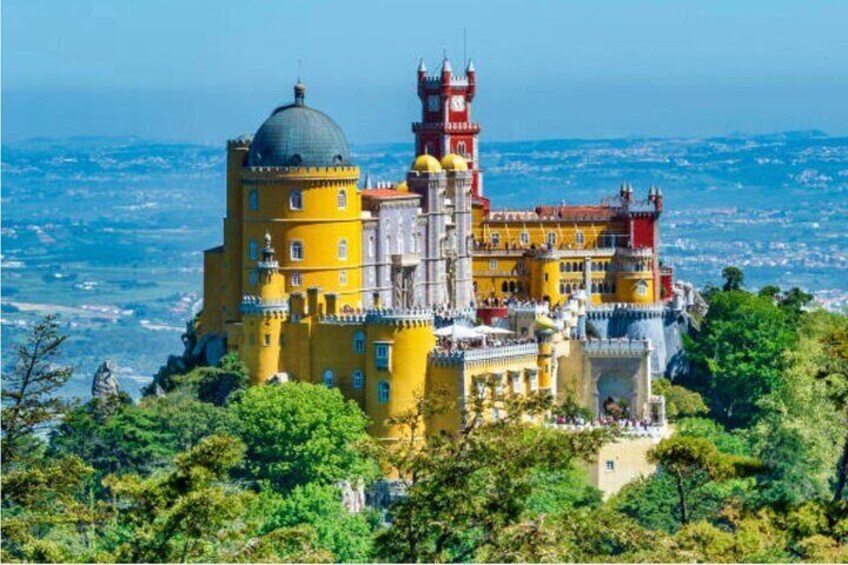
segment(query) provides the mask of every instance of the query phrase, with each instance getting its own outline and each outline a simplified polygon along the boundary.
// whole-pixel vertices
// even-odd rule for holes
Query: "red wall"
[[[631,248],[646,248],[644,247],[654,248],[655,223],[655,219],[651,217],[635,217],[631,219]]]

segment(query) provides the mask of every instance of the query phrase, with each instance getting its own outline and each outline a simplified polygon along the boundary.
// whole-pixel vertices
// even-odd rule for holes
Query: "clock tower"
[[[439,75],[429,76],[422,60],[418,68],[418,95],[422,105],[421,121],[411,124],[416,138],[416,155],[429,154],[440,160],[446,155],[452,153],[460,155],[466,159],[472,172],[472,194],[475,201],[480,204],[488,203],[483,197],[483,181],[478,162],[478,137],[480,126],[471,120],[471,107],[476,91],[476,74],[473,64],[469,61],[465,71],[465,76],[453,74],[450,61],[445,56]]]

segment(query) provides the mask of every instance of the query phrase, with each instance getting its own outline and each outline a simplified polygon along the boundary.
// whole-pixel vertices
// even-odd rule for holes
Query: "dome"
[[[396,186],[396,191],[401,192],[408,192],[408,186],[406,181],[400,181]]]
[[[441,165],[444,170],[451,171],[467,171],[468,169],[467,161],[462,156],[452,153],[444,156],[441,162]]]
[[[438,160],[431,155],[424,154],[417,157],[413,163],[412,170],[419,172],[426,172],[430,173],[441,172],[442,168]]]
[[[346,138],[340,127],[327,115],[304,104],[305,86],[299,82],[295,86],[295,103],[277,108],[265,121],[256,133],[250,146],[248,157],[248,167],[313,167],[346,166],[350,165],[350,152]]]

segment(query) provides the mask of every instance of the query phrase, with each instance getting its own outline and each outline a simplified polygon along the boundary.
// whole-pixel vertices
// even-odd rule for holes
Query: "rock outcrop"
[[[105,360],[99,367],[95,373],[93,378],[91,392],[92,397],[103,400],[113,396],[118,395],[120,391],[118,382],[115,373],[115,368],[111,361]]]

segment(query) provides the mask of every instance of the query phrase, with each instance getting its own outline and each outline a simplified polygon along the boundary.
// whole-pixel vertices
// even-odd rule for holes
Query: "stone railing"
[[[480,347],[468,349],[458,349],[450,350],[434,349],[430,354],[431,359],[437,364],[454,365],[461,365],[470,362],[483,361],[530,355],[538,355],[538,344],[534,342],[529,342],[525,343],[490,347]]]
[[[605,425],[588,423],[582,424],[559,424],[550,422],[545,424],[545,427],[566,432],[575,432],[590,431],[602,429],[610,429],[627,438],[646,437],[657,439],[662,439],[667,431],[665,426],[653,424],[646,426],[637,423],[631,426]]]

